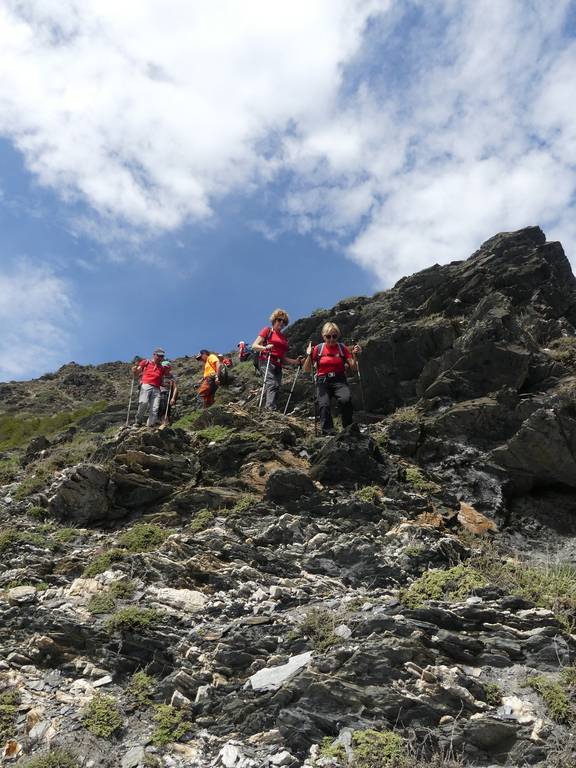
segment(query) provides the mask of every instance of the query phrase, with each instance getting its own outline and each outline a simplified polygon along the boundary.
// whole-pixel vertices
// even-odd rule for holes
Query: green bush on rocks
[[[96,615],[101,614],[111,613],[114,609],[116,605],[116,602],[113,596],[108,592],[104,592],[95,595],[88,601],[87,610],[91,613]]]
[[[406,750],[403,739],[400,735],[390,731],[379,731],[372,729],[353,732],[352,741],[355,768],[408,768],[408,762]]]
[[[119,539],[119,545],[132,553],[152,551],[162,544],[171,533],[159,526],[147,523],[139,523],[121,535]]]
[[[80,768],[80,764],[77,758],[70,752],[57,749],[47,754],[42,755],[38,755],[27,760],[21,761],[17,764],[19,768]]]
[[[145,629],[157,623],[160,619],[162,614],[154,609],[141,609],[135,606],[130,606],[117,611],[105,624],[106,629],[111,632],[118,631],[129,631]]]
[[[142,670],[133,674],[127,692],[136,702],[140,706],[148,706],[151,702],[150,697],[154,689],[154,678],[147,674]]]
[[[195,533],[202,531],[210,525],[214,518],[214,513],[209,508],[204,508],[196,512],[193,518],[187,526],[186,528],[188,532]]]
[[[371,485],[360,488],[353,493],[353,497],[361,501],[374,504],[379,504],[383,494],[382,489],[377,486]]]
[[[333,632],[341,621],[341,617],[336,612],[321,608],[311,608],[306,614],[300,625],[301,634],[308,636],[313,647],[318,651],[322,652],[327,650],[331,647],[340,643],[342,639]]]
[[[230,428],[220,425],[214,425],[200,430],[195,434],[199,437],[210,442],[220,442],[228,438],[231,434]]]
[[[0,692],[0,742],[3,742],[12,736],[16,716],[18,711],[18,707],[20,700],[20,695],[18,691],[14,690]]]
[[[97,736],[104,738],[108,738],[121,728],[123,723],[123,719],[118,707],[117,701],[114,697],[101,694],[96,694],[85,708],[83,715],[83,724],[90,732]]]
[[[113,563],[120,561],[124,556],[123,550],[113,549],[108,552],[103,553],[97,556],[92,562],[88,564],[83,573],[83,577],[90,578],[100,574],[112,568]]]
[[[152,735],[152,743],[157,746],[164,746],[172,742],[177,741],[182,738],[191,725],[187,711],[165,704],[160,704],[155,706],[155,713],[153,718],[157,725]]]
[[[554,680],[548,677],[543,676],[534,676],[527,679],[527,685],[537,692],[542,698],[546,705],[550,717],[557,722],[563,724],[568,724],[574,721],[576,717],[576,711],[571,701],[565,686],[561,680]]]

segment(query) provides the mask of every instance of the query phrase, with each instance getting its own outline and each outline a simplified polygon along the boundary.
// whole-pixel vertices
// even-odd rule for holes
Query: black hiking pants
[[[320,424],[322,433],[330,432],[333,428],[333,422],[331,410],[331,399],[333,398],[337,400],[339,406],[343,427],[345,427],[352,423],[353,407],[350,390],[344,376],[340,376],[332,378],[321,376],[316,378],[316,389]]]
[[[271,363],[268,368],[267,375],[265,372],[265,381],[264,385],[265,389],[265,409],[274,411],[278,410],[277,400],[282,380],[282,366],[276,366]],[[266,373],[266,367],[262,368]]]

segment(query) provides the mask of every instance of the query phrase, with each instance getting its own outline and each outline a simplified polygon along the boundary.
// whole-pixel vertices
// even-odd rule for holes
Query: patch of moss
[[[97,556],[92,562],[88,564],[83,573],[83,577],[91,578],[112,568],[113,563],[123,560],[124,554],[123,550],[113,549],[108,552],[103,553]]]
[[[178,709],[170,705],[160,704],[155,706],[155,710],[154,719],[156,726],[151,739],[153,744],[160,747],[180,740],[191,726],[188,713],[184,710]]]
[[[341,743],[335,742],[333,738],[329,737],[325,737],[320,745],[319,756],[321,758],[330,758],[338,760],[345,760],[347,757],[345,749]]]
[[[96,594],[92,596],[87,605],[87,610],[91,613],[97,615],[111,613],[114,609],[116,605],[116,602],[113,596],[108,592],[101,592],[103,593]]]
[[[187,531],[194,533],[199,532],[210,526],[214,518],[214,513],[209,508],[204,508],[195,513],[193,518],[187,526]]]
[[[421,415],[415,406],[406,406],[396,409],[388,418],[389,420],[397,422],[416,422]]]
[[[107,630],[111,632],[118,631],[126,631],[143,630],[157,623],[160,619],[162,614],[154,609],[141,609],[135,606],[131,606],[119,610],[107,621],[105,626]]]
[[[45,520],[48,514],[48,510],[42,506],[32,505],[27,509],[26,514],[34,520],[43,521]]]
[[[11,483],[15,480],[20,470],[20,465],[18,459],[15,457],[10,457],[5,459],[0,459],[0,485]]]
[[[73,754],[68,751],[58,749],[45,754],[36,756],[26,760],[18,762],[18,768],[80,768],[80,764],[78,760]]]
[[[432,570],[425,573],[417,579],[407,588],[400,591],[400,599],[408,607],[414,609],[419,607],[429,600],[446,600],[450,602],[463,600],[477,589],[486,586],[487,582],[484,576],[468,565],[462,564],[446,570]]]
[[[196,434],[201,438],[210,442],[220,442],[228,438],[231,434],[231,429],[221,425],[213,425],[200,430]]]
[[[490,706],[497,707],[501,706],[503,694],[501,687],[496,683],[485,683],[484,686],[486,701]]]
[[[44,489],[48,482],[52,474],[46,466],[36,466],[34,473],[27,476],[21,481],[13,495],[15,499],[20,501]]]
[[[342,638],[335,634],[334,629],[342,622],[342,618],[336,612],[321,608],[311,608],[306,614],[300,625],[301,634],[308,636],[313,647],[318,651],[323,652],[336,645],[342,642]]]
[[[374,504],[379,504],[382,498],[382,489],[377,486],[371,485],[360,488],[353,493],[353,497],[361,501],[362,501]]]
[[[62,411],[52,416],[18,416],[7,414],[0,415],[0,450],[19,446],[40,435],[47,436],[74,424],[84,418],[99,412],[109,404],[105,401],[101,401],[70,411]]]
[[[189,427],[193,428],[196,422],[203,413],[202,409],[184,415],[180,418],[174,422],[172,426],[185,429]]]
[[[85,708],[83,714],[83,724],[90,732],[97,736],[104,738],[109,738],[123,726],[123,719],[116,700],[114,697],[101,694],[96,694]]]
[[[139,523],[121,535],[119,539],[120,546],[133,553],[140,552],[149,552],[159,547],[166,539],[170,534],[170,532],[159,526],[147,523]]]
[[[258,497],[252,494],[244,494],[239,497],[237,502],[228,514],[232,516],[241,515],[250,510],[252,506],[258,502]]]
[[[552,719],[559,723],[567,724],[574,721],[576,714],[565,687],[560,681],[544,676],[534,676],[527,679],[527,684],[541,696],[545,703],[549,714]]]
[[[154,678],[150,676],[143,671],[139,671],[133,674],[127,691],[130,697],[134,699],[139,706],[148,706],[151,702],[150,698],[154,688]]]
[[[8,690],[0,693],[0,742],[4,742],[13,736],[16,717],[18,710],[18,706],[20,702],[20,695],[18,691],[14,690]]]
[[[31,531],[19,531],[14,528],[6,528],[0,532],[0,553],[7,553],[19,544],[29,544],[41,547],[45,549],[52,549],[53,545],[48,541],[44,535]]]
[[[405,468],[405,472],[406,482],[410,484],[417,492],[426,494],[438,492],[442,489],[438,484],[426,478],[421,469],[415,465],[410,465]]]
[[[408,768],[408,759],[403,739],[400,735],[390,731],[379,731],[372,729],[354,731],[352,738],[352,743],[354,759],[353,763],[356,768]]]
[[[568,367],[576,367],[576,337],[572,336],[568,336],[564,337],[561,337],[553,341],[550,345],[550,354],[554,359]]]

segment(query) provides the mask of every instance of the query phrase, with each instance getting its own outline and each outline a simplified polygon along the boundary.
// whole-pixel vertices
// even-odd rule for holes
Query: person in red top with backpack
[[[142,426],[147,415],[147,426],[152,427],[156,425],[159,420],[158,416],[161,392],[161,387],[165,379],[170,379],[172,374],[170,365],[164,365],[165,351],[158,347],[153,354],[152,360],[142,359],[132,367],[133,376],[141,375],[141,382],[137,413],[135,422],[138,426]]]
[[[252,344],[252,350],[260,353],[260,369],[264,369],[265,380],[264,384],[265,402],[265,409],[277,411],[277,399],[282,379],[282,368],[285,363],[296,366],[302,363],[300,358],[294,359],[287,357],[288,343],[283,331],[290,321],[288,315],[283,309],[275,309],[270,318],[271,327],[264,327]]]
[[[354,355],[361,352],[361,348],[357,344],[351,350],[345,345],[339,342],[340,332],[336,323],[326,322],[322,329],[322,335],[324,342],[313,347],[310,342],[306,351],[308,356],[304,364],[304,370],[310,372],[313,364],[316,369],[315,384],[321,430],[323,435],[329,435],[334,434],[334,429],[331,408],[331,399],[335,398],[339,405],[343,428],[352,423],[353,407],[350,390],[346,378],[346,367],[355,372],[356,368],[356,361]]]

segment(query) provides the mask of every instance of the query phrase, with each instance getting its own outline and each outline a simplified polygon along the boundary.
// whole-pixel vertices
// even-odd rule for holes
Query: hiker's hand
[[[356,344],[351,350],[353,354],[358,354],[362,352],[362,349],[360,345]]]
[[[304,360],[305,359],[301,356],[297,356],[299,357],[296,359],[297,366],[301,368],[303,364]]]
[[[170,405],[171,407],[175,406],[176,402],[174,399],[171,399],[170,401]]]
[[[265,350],[270,351],[272,351],[274,347],[274,345],[272,344],[268,344],[265,346]]]
[[[306,349],[306,353],[308,356],[311,355],[312,351],[312,342],[309,342],[307,347]]]

